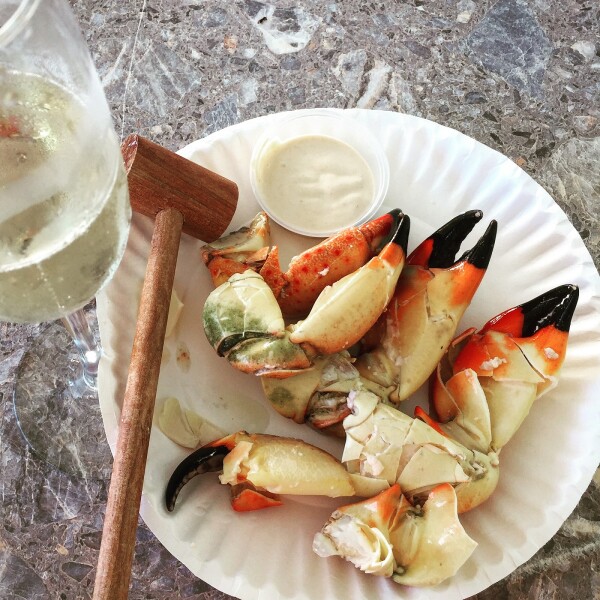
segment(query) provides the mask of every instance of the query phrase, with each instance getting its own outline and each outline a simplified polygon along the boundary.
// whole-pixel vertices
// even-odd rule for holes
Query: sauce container
[[[326,109],[316,109],[284,117],[269,128],[256,144],[251,158],[250,177],[252,189],[261,208],[277,223],[295,233],[315,237],[327,237],[345,228],[360,224],[372,218],[381,206],[387,192],[389,181],[389,165],[382,147],[368,129],[356,120]]]

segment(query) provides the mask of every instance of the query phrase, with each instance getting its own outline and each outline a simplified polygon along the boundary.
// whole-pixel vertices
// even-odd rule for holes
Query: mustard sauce
[[[334,231],[352,225],[364,216],[372,203],[375,189],[374,177],[367,163],[355,149],[343,142],[327,136],[306,135],[281,143],[274,143],[265,150],[256,166],[256,180],[266,209],[275,219],[296,229],[317,233]]]

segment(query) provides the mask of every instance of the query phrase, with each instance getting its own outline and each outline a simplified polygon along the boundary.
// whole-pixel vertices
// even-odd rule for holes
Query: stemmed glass
[[[54,322],[39,336],[25,354],[18,369],[14,401],[18,424],[33,450],[63,471],[95,477],[109,474],[110,458],[102,430],[93,431],[94,425],[101,427],[96,389],[96,374],[101,351],[83,309],[116,270],[126,245],[131,214],[126,177],[119,146],[103,90],[82,35],[66,0],[0,0],[0,319],[15,322],[38,322],[61,319],[67,330]]]

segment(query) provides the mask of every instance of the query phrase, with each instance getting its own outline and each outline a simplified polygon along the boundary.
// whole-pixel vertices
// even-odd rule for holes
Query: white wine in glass
[[[35,452],[63,470],[93,477],[109,475],[110,463],[99,419],[95,380],[100,350],[82,309],[116,270],[126,245],[131,214],[126,177],[119,146],[103,91],[88,51],[66,0],[0,0],[0,319],[15,322],[39,322],[62,318],[72,339],[55,323],[33,342],[18,369],[14,398],[18,424]]]
[[[126,179],[114,133],[106,130],[99,140],[87,109],[72,93],[49,80],[36,75],[7,70],[0,66],[0,87],[2,98],[0,112],[0,201],[1,205],[0,244],[0,319],[15,322],[40,322],[59,318],[80,308],[94,296],[99,288],[114,272],[126,244],[129,213]]]

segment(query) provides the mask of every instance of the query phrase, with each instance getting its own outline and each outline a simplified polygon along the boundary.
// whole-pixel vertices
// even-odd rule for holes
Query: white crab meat
[[[321,557],[339,556],[349,561],[364,572],[393,578],[396,582],[413,586],[434,586],[454,575],[474,551],[476,544],[466,533],[458,520],[456,495],[449,483],[435,487],[431,492],[422,509],[413,507],[401,493],[399,485],[395,485],[373,498],[343,507],[334,512],[329,521],[315,537],[313,543],[313,550]]]

